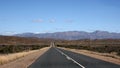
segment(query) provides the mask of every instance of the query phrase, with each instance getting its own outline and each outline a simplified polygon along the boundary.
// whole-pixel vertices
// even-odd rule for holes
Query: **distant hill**
[[[31,44],[35,45],[40,44],[45,44],[49,45],[51,40],[52,39],[47,39],[33,38],[34,37],[28,38],[29,37],[26,38],[22,37],[8,36],[0,36],[0,45],[33,45]]]
[[[31,37],[44,38],[49,38],[58,39],[71,40],[87,39],[120,39],[120,33],[113,33],[106,31],[96,31],[92,32],[78,31],[65,31],[67,32],[62,32],[48,33],[38,33],[40,34],[28,33],[16,34],[13,36],[24,37]]]

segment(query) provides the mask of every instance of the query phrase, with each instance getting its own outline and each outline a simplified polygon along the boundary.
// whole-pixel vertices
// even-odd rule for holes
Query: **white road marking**
[[[69,60],[71,60],[71,58],[67,56],[66,58]]]
[[[83,68],[85,68],[85,67],[73,59],[58,49],[56,47],[55,49],[63,55],[66,56],[67,59],[72,61],[78,65]]]

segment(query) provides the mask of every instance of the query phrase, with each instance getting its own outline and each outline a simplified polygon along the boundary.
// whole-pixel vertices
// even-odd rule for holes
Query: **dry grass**
[[[31,51],[22,52],[10,54],[0,54],[0,64],[4,64],[14,60],[19,58],[22,57],[23,57],[31,53],[39,51],[37,50],[33,50]]]
[[[41,48],[40,50],[33,52],[25,56],[20,58],[8,63],[1,65],[0,64],[0,68],[28,68],[28,66],[35,62],[37,59],[38,58],[48,50],[49,50],[50,47],[44,47],[46,48]]]

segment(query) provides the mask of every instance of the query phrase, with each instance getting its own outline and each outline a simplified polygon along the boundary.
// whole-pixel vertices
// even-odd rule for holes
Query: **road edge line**
[[[80,67],[85,68],[85,67],[76,61],[72,58],[70,57],[66,54],[64,53],[60,50],[56,48],[55,49],[63,55],[66,56],[67,59],[69,57],[69,60],[73,61],[75,63],[80,66]]]

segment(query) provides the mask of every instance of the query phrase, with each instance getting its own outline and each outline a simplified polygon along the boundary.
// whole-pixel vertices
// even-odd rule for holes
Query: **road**
[[[51,47],[48,51],[41,56],[32,64],[27,68],[120,68],[120,65],[118,65],[111,63],[100,60],[93,58],[80,54],[75,53],[61,49],[55,47]]]

